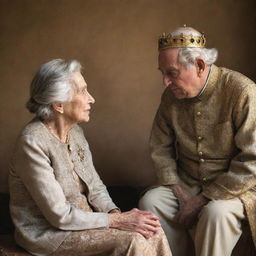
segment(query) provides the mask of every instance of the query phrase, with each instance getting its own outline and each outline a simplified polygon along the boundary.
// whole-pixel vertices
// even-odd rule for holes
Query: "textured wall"
[[[54,58],[77,59],[83,64],[85,77],[92,95],[97,99],[91,114],[91,121],[83,126],[92,149],[96,167],[106,184],[147,185],[155,178],[148,152],[148,138],[153,117],[157,107],[162,90],[160,74],[157,70],[157,38],[162,32],[171,30],[185,23],[205,32],[208,40],[208,47],[215,47],[219,49],[219,58],[217,64],[238,70],[256,80],[256,51],[254,45],[256,24],[254,0],[154,0],[16,0],[0,0],[0,87],[1,92],[0,133],[0,192],[7,191],[7,182],[8,164],[15,139],[20,129],[31,117],[24,106],[28,96],[29,83],[35,70],[43,63]]]

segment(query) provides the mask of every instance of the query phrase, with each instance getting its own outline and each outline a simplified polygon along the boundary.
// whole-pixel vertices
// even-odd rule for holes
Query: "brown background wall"
[[[159,34],[173,29],[185,23],[205,32],[208,40],[208,47],[216,47],[219,51],[218,65],[238,70],[256,81],[256,63],[255,36],[256,32],[255,0],[143,0],[0,0],[0,128],[0,192],[8,191],[7,182],[8,164],[16,136],[23,125],[31,119],[31,115],[27,112],[24,106],[28,96],[28,87],[33,74],[42,63],[54,58],[77,59],[83,64],[85,77],[92,95],[96,98],[90,123],[83,125],[92,150],[96,167],[106,184],[110,185],[119,184],[144,186],[153,182],[154,174],[148,151],[148,138],[153,117],[159,102],[160,95],[163,89],[161,85],[161,77],[157,69],[157,55],[156,42]]]

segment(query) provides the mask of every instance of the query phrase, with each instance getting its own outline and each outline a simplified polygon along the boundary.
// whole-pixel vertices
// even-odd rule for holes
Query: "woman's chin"
[[[76,121],[78,122],[75,123],[79,124],[82,123],[86,122],[85,123],[89,122],[90,118],[89,116],[82,118]]]
[[[83,122],[89,122],[90,119],[89,114],[87,117],[83,119]]]

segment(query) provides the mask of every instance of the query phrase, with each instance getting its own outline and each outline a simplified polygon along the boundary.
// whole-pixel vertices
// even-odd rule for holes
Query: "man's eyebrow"
[[[175,68],[171,67],[167,68],[165,71],[169,72],[172,71],[179,72],[179,70]],[[158,70],[162,71],[163,70],[159,67],[158,66]]]
[[[179,70],[173,67],[170,67],[166,69],[169,71],[179,71]]]

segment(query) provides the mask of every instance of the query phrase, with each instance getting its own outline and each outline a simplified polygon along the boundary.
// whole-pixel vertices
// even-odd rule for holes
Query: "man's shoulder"
[[[231,87],[234,89],[242,90],[247,87],[253,89],[251,90],[256,90],[256,86],[255,82],[243,74],[237,71],[232,70],[224,67],[221,67],[219,68],[220,72],[221,76],[220,76],[225,85],[227,85],[227,88]]]

